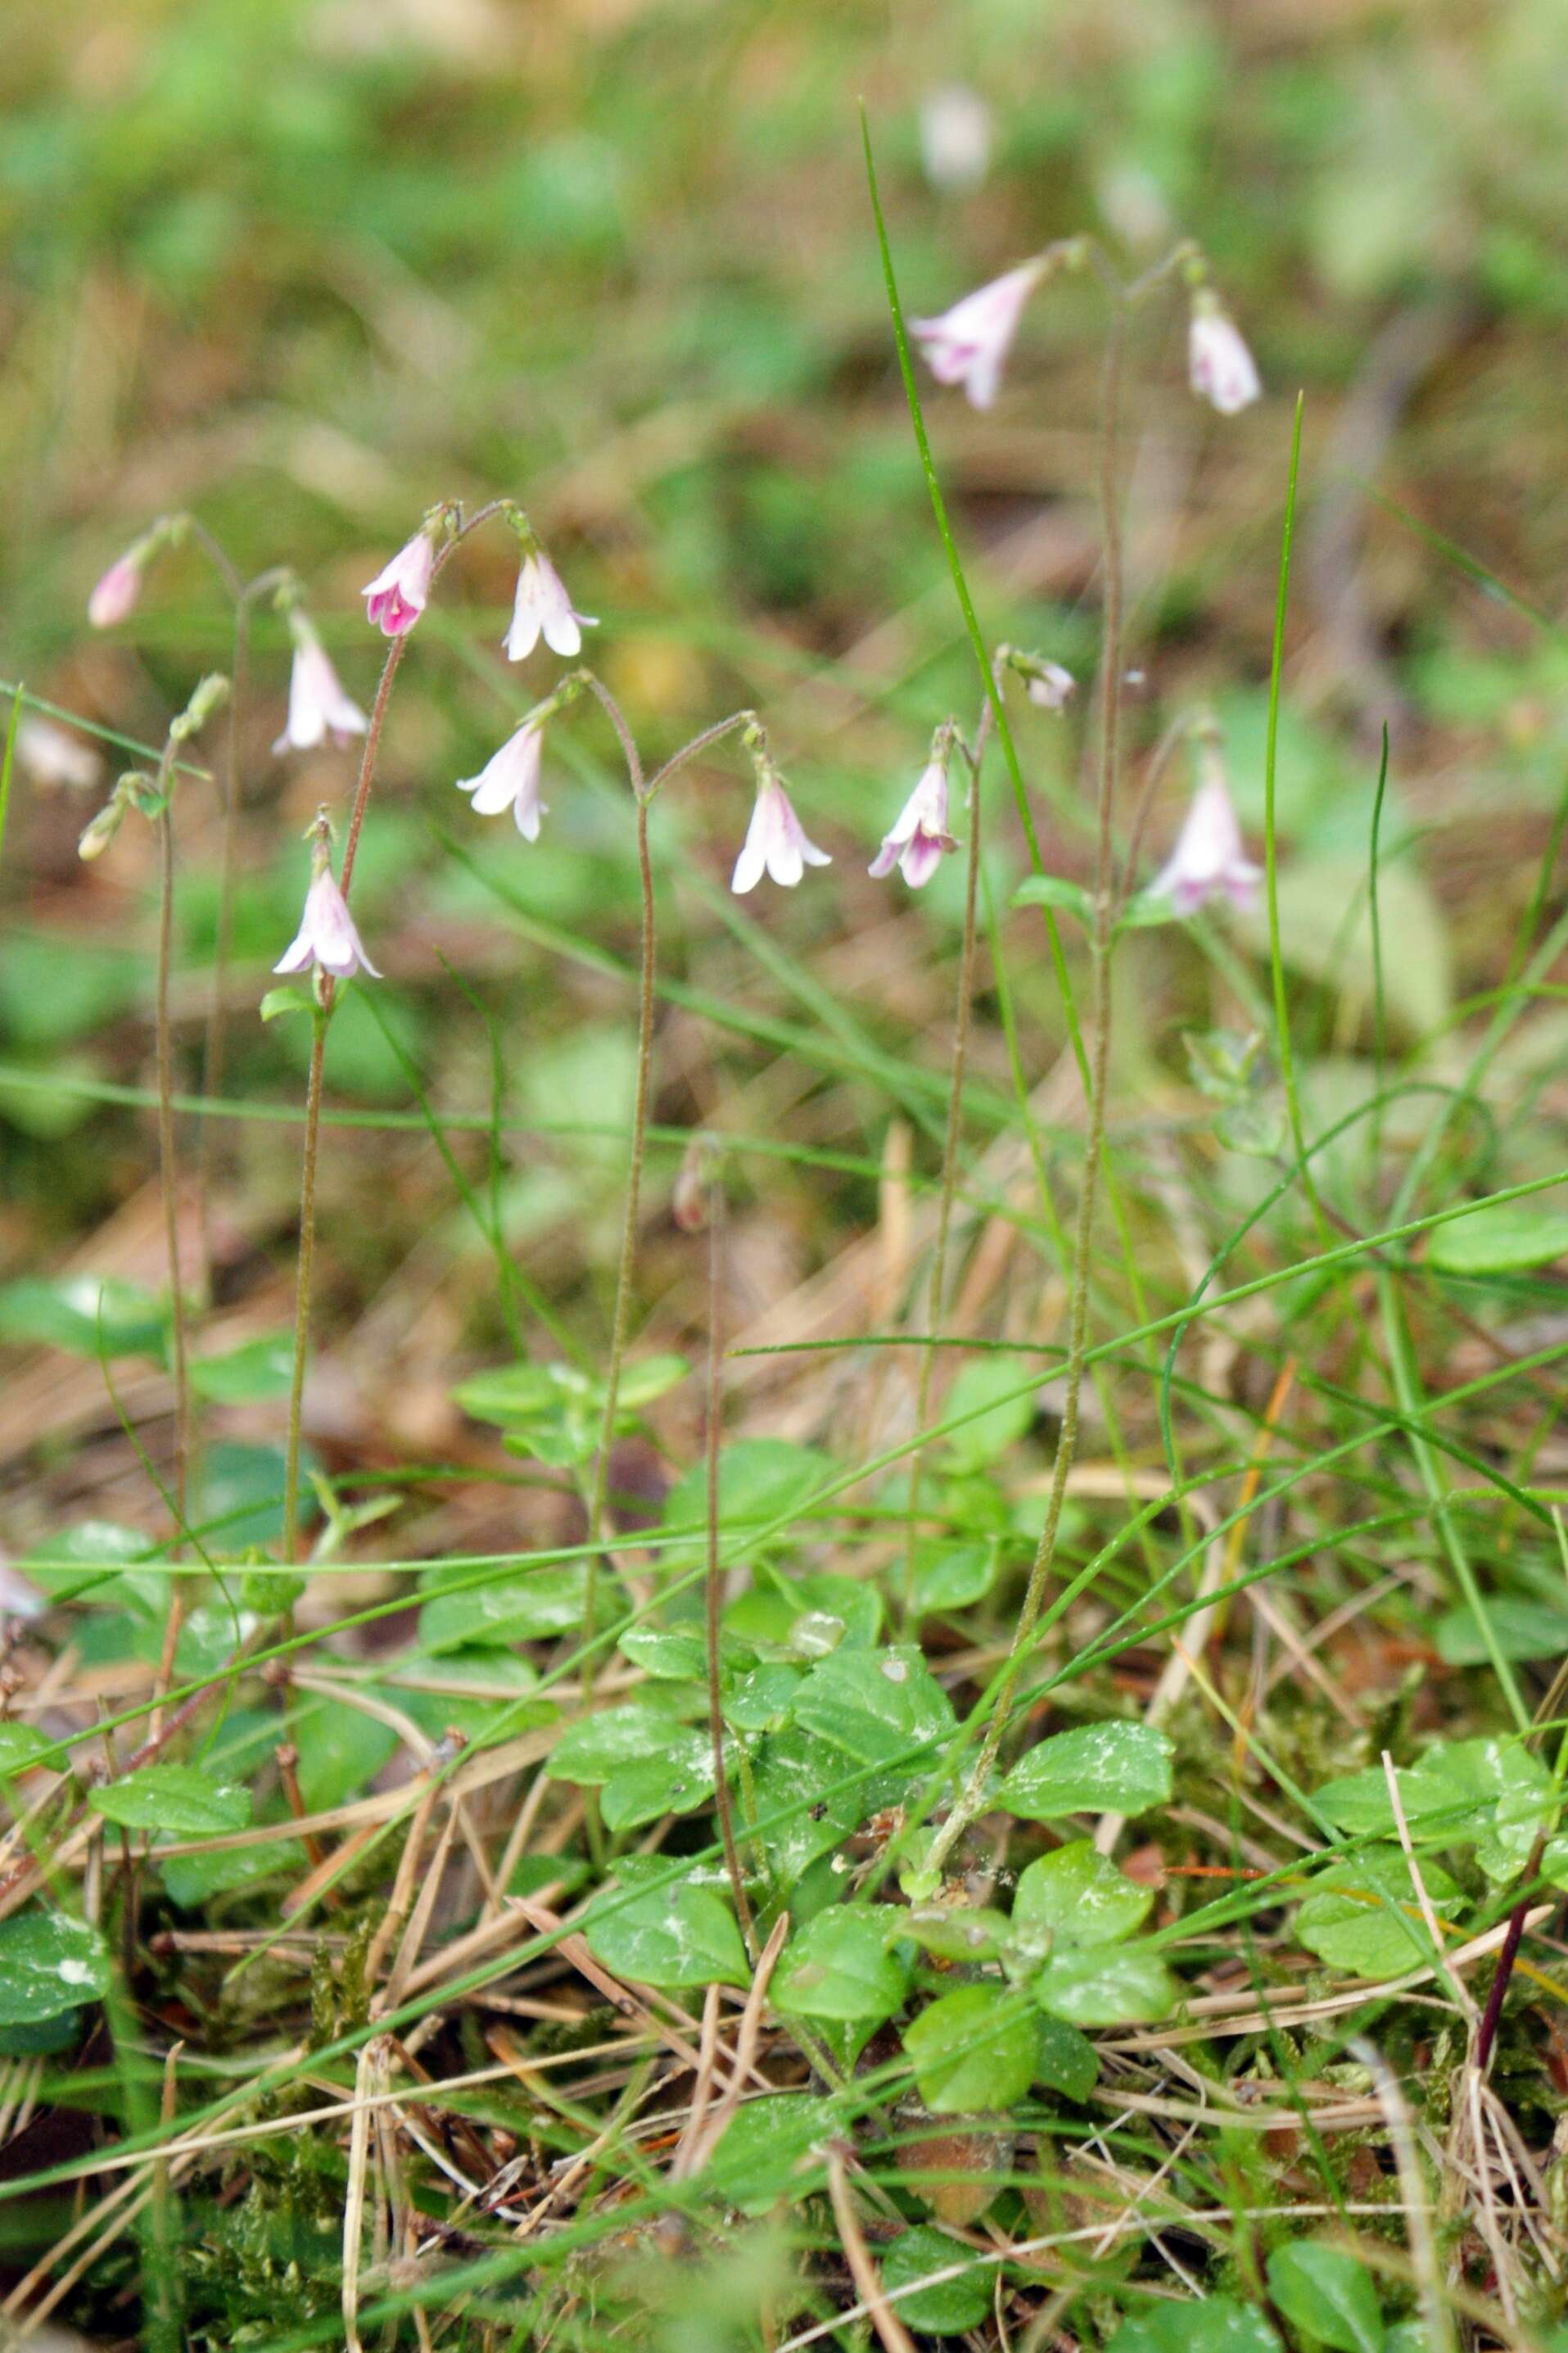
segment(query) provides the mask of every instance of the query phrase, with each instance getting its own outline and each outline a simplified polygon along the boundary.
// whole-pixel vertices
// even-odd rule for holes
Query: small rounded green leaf
[[[31,1910],[0,1923],[0,2026],[28,2025],[44,2021],[103,1996],[110,1979],[109,1951],[98,1932],[84,1923],[60,1912]]]
[[[1004,1780],[994,1800],[1004,1810],[1026,1819],[1047,1820],[1079,1811],[1110,1810],[1131,1816],[1170,1800],[1173,1744],[1158,1728],[1138,1722],[1119,1720],[1078,1728],[1046,1737],[1027,1752]]]
[[[1549,1208],[1533,1198],[1487,1206],[1436,1228],[1428,1240],[1427,1262],[1434,1270],[1449,1274],[1476,1276],[1519,1271],[1548,1264],[1568,1255],[1568,1211]]]
[[[905,2327],[930,2336],[961,2336],[981,2326],[991,2313],[995,2265],[977,2263],[973,2249],[928,2225],[910,2227],[880,2252],[882,2285]],[[931,2279],[931,2285],[914,2284]]]
[[[1086,1839],[1079,1839],[1041,1857],[1025,1868],[1017,1883],[1012,1915],[1015,1937],[1033,1939],[1049,1936],[1055,1947],[1092,1947],[1121,1940],[1140,1927],[1153,1901],[1153,1890],[1131,1880]]]
[[[1034,2078],[1039,2053],[1037,2021],[1025,2005],[998,1984],[978,1983],[959,1988],[932,2002],[903,2031],[903,2045],[914,2065],[918,2087],[924,2105],[936,2114],[993,2112],[1006,2109],[1023,2098]]]
[[[813,2152],[838,2128],[832,2101],[806,2093],[770,2094],[745,2102],[734,2116],[712,2154],[703,2178],[719,2197],[749,2216],[763,2215],[785,2195],[799,2197],[821,2186],[823,2167],[813,2161]]]
[[[153,1764],[120,1781],[91,1790],[89,1802],[104,1818],[124,1827],[188,1837],[220,1834],[247,1828],[251,1819],[252,1800],[247,1788],[218,1781],[199,1767]]]
[[[585,1935],[590,1949],[602,1964],[618,1975],[666,1989],[721,1983],[749,1985],[752,1974],[737,1925],[724,1904],[710,1891],[687,1883],[641,1894],[613,1894],[585,1920]]]
[[[1109,2353],[1280,2353],[1280,2340],[1272,2325],[1263,2314],[1224,2295],[1205,2297],[1201,2301],[1157,2304],[1126,2321],[1110,2342]]]
[[[1384,2353],[1385,2327],[1372,2276],[1359,2261],[1340,2250],[1310,2241],[1296,2241],[1276,2250],[1267,2262],[1267,2274],[1270,2296],[1288,2322],[1335,2353]]]
[[[1036,2000],[1048,2014],[1082,2028],[1158,2021],[1171,2015],[1181,1991],[1167,1968],[1146,1945],[1064,1952],[1049,1959],[1030,1988]]]
[[[1079,2103],[1087,2099],[1098,2077],[1100,2063],[1095,2047],[1080,2031],[1059,2019],[1043,2016],[1039,2022],[1039,2047],[1036,2073],[1037,2081]]]
[[[500,1575],[468,1590],[434,1590],[420,1612],[419,1636],[422,1646],[434,1653],[477,1644],[509,1647],[512,1642],[539,1639],[570,1630],[581,1621],[586,1603],[587,1568],[576,1564],[516,1575]]]
[[[771,1998],[779,2010],[808,2017],[878,2022],[894,2014],[905,2003],[910,1985],[909,1968],[889,1947],[889,1936],[900,1924],[902,1915],[885,1907],[846,1905],[818,1913],[787,1945],[771,1982]]]

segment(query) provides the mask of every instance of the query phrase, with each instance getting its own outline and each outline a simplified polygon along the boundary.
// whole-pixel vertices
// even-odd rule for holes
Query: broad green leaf
[[[738,1927],[731,1912],[716,1894],[688,1881],[668,1888],[628,1898],[616,1893],[588,1914],[584,1928],[594,1957],[616,1975],[667,1989],[697,1987],[718,1982],[745,1987],[751,1980],[751,1971]]]
[[[1201,2301],[1159,2302],[1126,2321],[1110,2342],[1109,2353],[1281,2353],[1279,2335],[1263,2313],[1223,2295],[1204,2297]]]
[[[726,1721],[740,1732],[754,1735],[781,1729],[789,1718],[795,1695],[805,1679],[800,1669],[790,1664],[763,1664],[737,1681],[722,1703]]]
[[[1510,1662],[1558,1658],[1568,1651],[1568,1609],[1526,1599],[1504,1596],[1488,1601],[1487,1612],[1499,1651]],[[1490,1663],[1491,1653],[1476,1614],[1465,1604],[1442,1614],[1433,1630],[1433,1638],[1443,1662],[1453,1666],[1483,1666]]]
[[[383,1683],[386,1694],[433,1739],[439,1739],[449,1728],[461,1731],[468,1741],[482,1746],[501,1729],[508,1735],[552,1719],[553,1705],[543,1702],[525,1715],[518,1705],[538,1688],[538,1671],[527,1661],[498,1649],[479,1647],[403,1662]]]
[[[85,1923],[58,1911],[33,1909],[0,1922],[0,2026],[29,2025],[48,2020],[103,1996],[111,1981],[109,1951],[99,1933]]]
[[[240,1405],[288,1396],[292,1372],[292,1344],[289,1335],[279,1334],[256,1339],[223,1355],[192,1358],[189,1369],[191,1386],[197,1394],[221,1404]]]
[[[1335,2353],[1384,2353],[1384,2330],[1380,2304],[1371,2275],[1360,2262],[1340,2250],[1311,2241],[1294,2241],[1274,2251],[1266,2266],[1270,2296],[1288,2322]]]
[[[749,2099],[738,2109],[713,2152],[702,2179],[726,2203],[752,2218],[765,2214],[784,2195],[801,2196],[822,2186],[823,2165],[813,2154],[839,2129],[833,2101],[807,2093],[786,2093]]]
[[[597,1711],[570,1725],[557,1743],[546,1765],[546,1776],[588,1786],[602,1784],[622,1767],[671,1753],[690,1736],[689,1728],[681,1723],[667,1695],[648,1694],[618,1707]]]
[[[304,1875],[308,1861],[303,1846],[294,1840],[284,1839],[253,1847],[208,1850],[192,1854],[166,1857],[153,1854],[169,1899],[184,1911],[201,1910],[215,1895],[230,1893],[282,1874],[295,1879]]]
[[[761,1834],[770,1867],[777,1883],[789,1887],[815,1860],[842,1844],[879,1801],[884,1777],[868,1775],[841,1788],[850,1772],[850,1762],[842,1750],[793,1725],[767,1737],[762,1746],[754,1774],[758,1821],[773,1824]]]
[[[719,1463],[719,1517],[721,1529],[726,1535],[764,1526],[785,1515],[799,1513],[829,1478],[832,1466],[824,1454],[782,1439],[740,1440],[721,1449]],[[666,1499],[662,1523],[668,1531],[705,1529],[707,1520],[705,1469],[698,1463],[677,1482]]]
[[[37,1764],[40,1757],[48,1755],[56,1745],[30,1725],[7,1721],[0,1723],[0,1779],[26,1773]],[[56,1769],[62,1769],[68,1759],[63,1756],[58,1760]]]
[[[135,1356],[163,1356],[168,1321],[167,1311],[150,1291],[118,1279],[79,1275],[52,1279],[27,1277],[0,1287],[0,1344],[46,1345],[89,1357]]]
[[[808,2017],[878,2022],[896,2013],[907,1998],[910,1980],[907,1966],[889,1946],[903,1915],[887,1906],[844,1905],[820,1913],[787,1944],[770,1985],[770,1996],[777,2009]]]
[[[977,1469],[991,1463],[1011,1450],[1027,1431],[1035,1413],[1035,1389],[1026,1385],[1018,1363],[1004,1354],[983,1356],[963,1367],[954,1381],[943,1409],[944,1422],[966,1414],[973,1417],[950,1432],[944,1442],[963,1468]]]
[[[1320,1873],[1297,1914],[1296,1933],[1307,1948],[1334,1967],[1368,1978],[1395,1976],[1431,1961],[1430,1943],[1402,1848],[1371,1847]],[[1454,1880],[1429,1858],[1421,1862],[1422,1883],[1439,1913],[1459,1894]]]
[[[883,1608],[875,1586],[866,1580],[822,1574],[785,1581],[771,1579],[739,1596],[725,1611],[725,1637],[753,1650],[771,1664],[819,1659],[837,1650],[867,1649],[875,1643],[881,1628]]]
[[[1429,1236],[1426,1257],[1432,1270],[1452,1275],[1480,1276],[1522,1271],[1552,1263],[1568,1255],[1568,1211],[1531,1199],[1490,1205],[1436,1228]]]
[[[925,1547],[917,1558],[913,1595],[914,1610],[921,1617],[956,1612],[982,1599],[994,1583],[999,1557],[996,1546],[987,1544]]]
[[[1004,1913],[985,1907],[927,1905],[900,1915],[907,1934],[926,1952],[941,1959],[962,1964],[978,1965],[996,1958],[1007,1939],[1010,1923]]]
[[[1358,849],[1298,857],[1284,864],[1279,877],[1279,937],[1285,965],[1353,1003],[1371,1006],[1374,995],[1365,851]],[[1447,920],[1431,889],[1408,860],[1383,864],[1378,876],[1384,998],[1392,1021],[1411,1036],[1422,1037],[1442,1024],[1452,1001],[1452,974]],[[1261,898],[1251,909],[1237,913],[1237,934],[1257,954],[1268,955],[1269,934],[1267,907]]]
[[[956,1725],[952,1704],[914,1646],[898,1646],[877,1651],[837,1651],[815,1666],[795,1700],[795,1716],[801,1725],[866,1763],[887,1763],[949,1736]]]
[[[981,2327],[990,2315],[995,2277],[994,2264],[977,2263],[973,2248],[928,2225],[914,2225],[879,2251],[883,2289],[897,2298],[891,2306],[907,2328],[930,2336],[959,2336]],[[912,2284],[933,2275],[951,2272],[961,2266],[955,2278],[938,2277],[929,2287]]]
[[[143,1533],[106,1521],[83,1522],[45,1539],[16,1564],[18,1569],[47,1593],[63,1593],[100,1602],[124,1603],[125,1569],[147,1560],[153,1546]]]
[[[127,1778],[89,1790],[89,1802],[100,1814],[123,1827],[165,1832],[181,1838],[216,1834],[245,1829],[251,1820],[252,1801],[247,1788],[219,1781],[199,1767],[170,1764],[150,1764]]]
[[[1087,1839],[1076,1840],[1028,1864],[1019,1876],[1011,1916],[1016,1938],[1032,1941],[1048,1936],[1055,1947],[1093,1947],[1115,1942],[1134,1933],[1153,1903],[1153,1891],[1130,1879]]]
[[[617,1410],[631,1416],[666,1394],[686,1378],[690,1368],[687,1359],[678,1355],[668,1353],[628,1364],[623,1369],[618,1386]]]
[[[1153,1726],[1129,1720],[1115,1720],[1049,1736],[1027,1751],[1003,1781],[994,1802],[1003,1810],[1027,1819],[1047,1820],[1079,1811],[1108,1810],[1132,1816],[1170,1799],[1173,1746],[1165,1735]]]
[[[330,1810],[362,1792],[398,1749],[398,1736],[392,1726],[345,1702],[321,1702],[300,1708],[291,1728],[299,1755],[298,1777],[303,1802],[310,1812]]]
[[[1093,903],[1089,894],[1083,887],[1066,878],[1049,875],[1031,875],[1017,886],[1011,903],[1015,906],[1041,904],[1072,913],[1089,932],[1093,928]]]
[[[1524,1865],[1539,1829],[1548,1821],[1556,1800],[1552,1780],[1545,1767],[1517,1740],[1472,1739],[1432,1746],[1413,1767],[1396,1771],[1400,1799],[1413,1839],[1443,1846],[1474,1845],[1482,1871],[1494,1881],[1509,1878]],[[1353,1834],[1394,1836],[1396,1827],[1385,1774],[1380,1767],[1332,1781],[1317,1793],[1318,1803],[1331,1821]]]
[[[498,1571],[490,1580],[460,1591],[434,1589],[419,1613],[419,1638],[422,1647],[435,1654],[476,1644],[509,1648],[513,1642],[539,1639],[567,1631],[581,1622],[586,1601],[587,1570],[581,1563],[517,1573]]]
[[[707,1729],[667,1725],[662,1736],[661,1753],[644,1756],[620,1766],[605,1780],[600,1805],[606,1828],[617,1834],[650,1824],[666,1815],[690,1812],[712,1797],[715,1786],[710,1736]]]
[[[702,1632],[688,1629],[658,1629],[633,1626],[618,1638],[617,1647],[624,1656],[658,1680],[700,1681],[705,1677],[707,1662],[706,1647]]]
[[[1003,2111],[1024,2098],[1035,2076],[1039,2049],[1037,2021],[1026,2004],[998,1984],[975,1982],[938,1998],[903,2030],[902,2042],[914,2066],[917,2084],[924,2105],[935,2114]]]
[[[1117,917],[1114,928],[1117,933],[1133,929],[1159,927],[1185,920],[1171,893],[1146,888],[1131,894]]]
[[[202,1451],[193,1476],[190,1509],[193,1523],[212,1528],[216,1547],[227,1553],[270,1545],[282,1535],[286,1463],[281,1447],[225,1440]],[[312,1524],[319,1516],[319,1506],[308,1488],[309,1461],[300,1497],[301,1519]]]
[[[1100,2063],[1095,2047],[1079,2029],[1058,2018],[1042,2016],[1039,2021],[1039,2047],[1036,2071],[1037,2080],[1079,2103],[1087,2099],[1098,2077]]]
[[[1158,2021],[1170,2016],[1179,1998],[1181,1989],[1157,1954],[1143,1944],[1065,1951],[1051,1957],[1031,1984],[1034,1999],[1048,2014],[1082,2028]]]
[[[598,1387],[588,1376],[569,1366],[522,1363],[500,1366],[476,1375],[458,1385],[451,1392],[455,1403],[473,1419],[504,1427],[557,1416],[567,1395],[586,1400]]]

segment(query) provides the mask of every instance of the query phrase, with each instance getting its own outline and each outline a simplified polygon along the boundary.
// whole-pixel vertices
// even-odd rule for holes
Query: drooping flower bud
[[[711,1212],[711,1190],[717,1176],[719,1147],[716,1138],[705,1132],[691,1136],[676,1177],[671,1195],[671,1212],[674,1222],[683,1232],[700,1232],[709,1223]]]
[[[921,105],[920,116],[921,154],[925,175],[932,187],[944,194],[966,194],[983,183],[990,163],[993,140],[992,112],[984,99],[971,85],[950,82],[931,90]]]
[[[1247,343],[1210,287],[1201,283],[1193,291],[1189,330],[1189,376],[1192,390],[1223,415],[1234,415],[1259,397],[1262,389],[1258,369]]]
[[[1076,690],[1077,681],[1072,673],[1057,661],[1009,646],[1000,648],[996,659],[998,669],[1008,668],[1021,680],[1030,701],[1038,706],[1060,713]]]
[[[110,799],[90,820],[79,839],[79,856],[84,862],[91,862],[100,857],[112,843],[131,803],[132,779],[122,777]]]

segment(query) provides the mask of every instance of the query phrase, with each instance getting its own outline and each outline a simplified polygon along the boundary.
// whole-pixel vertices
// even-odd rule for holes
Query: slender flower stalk
[[[910,1462],[903,1602],[906,1621],[913,1617],[919,1508],[925,1437],[936,1350],[945,1309],[947,1261],[963,1123],[963,1101],[972,1012],[976,941],[976,907],[981,853],[981,771],[990,730],[992,707],[988,699],[982,711],[973,754],[953,729],[949,742],[956,741],[970,771],[969,832],[964,911],[937,1228],[932,1255],[927,1317],[929,1344],[921,1349],[915,1414],[915,1442]]]
[[[588,1509],[588,1539],[583,1676],[585,1703],[592,1687],[596,1613],[598,1553],[605,1535],[611,1465],[634,1278],[650,1092],[655,1007],[656,910],[648,832],[649,793],[647,789],[639,754],[617,704],[601,681],[591,676],[588,682],[612,719],[626,753],[636,812],[636,836],[641,910],[637,1059],[632,1130],[609,1356],[606,1368],[604,1406]]]
[[[990,1776],[1006,1725],[1017,1682],[1031,1648],[1052,1567],[1068,1479],[1077,1450],[1082,1383],[1088,1349],[1088,1313],[1095,1214],[1105,1140],[1110,1043],[1112,1015],[1113,816],[1118,768],[1122,650],[1123,571],[1118,482],[1121,381],[1129,295],[1114,280],[1103,379],[1100,495],[1104,554],[1104,596],[1100,682],[1100,746],[1092,966],[1091,1031],[1084,1156],[1074,1239],[1063,1403],[1046,1514],[1013,1641],[997,1683],[986,1700],[984,1736],[965,1787],[937,1833],[926,1862],[937,1871],[968,1826],[985,1808]]]
[[[742,1936],[754,1959],[753,1923],[736,1839],[727,1773],[721,1676],[721,1619],[723,1578],[720,1561],[719,1514],[719,1466],[722,1413],[722,1354],[721,1291],[723,1197],[721,1178],[714,1176],[707,1188],[709,1317],[710,1323],[706,1390],[705,1484],[707,1525],[705,1574],[705,1651],[716,1810],[726,1865]]]

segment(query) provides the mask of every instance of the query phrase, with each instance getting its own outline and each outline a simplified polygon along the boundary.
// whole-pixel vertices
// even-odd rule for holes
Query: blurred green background
[[[92,639],[82,609],[98,570],[159,511],[194,508],[247,570],[296,565],[352,691],[368,703],[379,658],[357,591],[435,499],[519,495],[600,628],[591,649],[655,754],[742,702],[764,710],[808,828],[837,861],[795,898],[726,899],[750,788],[733,760],[694,771],[658,819],[667,972],[688,997],[668,1015],[659,1112],[876,1155],[889,1101],[844,1059],[844,1026],[940,1085],[957,875],[914,901],[863,871],[937,718],[973,705],[973,675],[911,444],[879,280],[856,107],[867,103],[907,305],[930,311],[1050,237],[1094,226],[1135,259],[1195,233],[1258,353],[1270,397],[1228,422],[1188,398],[1179,307],[1140,321],[1128,456],[1137,748],[1200,695],[1227,718],[1243,816],[1261,813],[1259,741],[1293,393],[1306,393],[1303,508],[1281,776],[1281,825],[1296,854],[1363,854],[1378,726],[1394,721],[1394,818],[1415,831],[1430,965],[1415,1011],[1440,1018],[1451,957],[1477,979],[1524,892],[1563,771],[1563,643],[1422,535],[1445,537],[1553,614],[1568,545],[1568,431],[1561,370],[1568,303],[1568,15],[1559,0],[1370,5],[1366,0],[99,0],[89,8],[8,0],[0,60],[1,674],[97,723],[155,744],[202,669],[227,662],[227,619],[195,554],[168,560],[125,630]],[[455,793],[552,673],[542,654],[520,676],[499,654],[514,556],[503,534],[467,551],[405,667],[358,880],[361,917],[389,985],[334,1027],[331,1084],[343,1101],[408,1106],[408,1073],[386,1026],[443,1103],[484,1107],[489,1045],[444,967],[461,967],[502,1027],[520,1118],[620,1123],[629,1081],[635,909],[626,801],[596,721],[557,730],[543,843],[477,823]],[[0,1085],[13,1264],[63,1247],[130,1198],[151,1167],[145,1114],[48,1089],[51,1079],[145,1084],[153,871],[135,828],[89,872],[74,843],[102,789],[20,775],[9,818],[0,965]],[[1099,316],[1091,290],[1064,287],[1036,304],[993,416],[933,393],[928,416],[986,628],[1089,667],[1098,597],[1093,480]],[[291,1099],[306,1041],[253,1019],[265,973],[294,925],[310,810],[347,803],[352,754],[274,759],[287,649],[266,622],[243,731],[246,829],[230,1082],[237,1094]],[[519,1146],[507,1172],[512,1237],[544,1253],[547,1282],[587,1281],[614,1219],[619,1150],[559,1140]],[[335,1150],[329,1189],[374,1175],[382,1217],[341,1236],[363,1298],[428,1214],[429,1145],[420,1136]],[[182,1078],[195,1080],[213,909],[213,810],[194,790],[181,807]],[[825,1200],[864,1214],[865,1184],[773,1170],[768,1291],[813,1262]],[[1034,718],[1025,747],[1052,862],[1082,871],[1074,728]],[[258,1205],[230,1255],[286,1240],[292,1132],[239,1130],[233,1198]],[[933,103],[955,86],[984,108],[990,152],[957,174],[932,158]],[[1030,1075],[1061,1048],[1055,991],[1034,934],[1017,995]],[[1020,869],[1015,818],[997,804],[997,887]],[[1184,786],[1173,779],[1152,838],[1168,841]],[[795,1025],[792,1057],[756,1021]],[[1152,980],[1187,986],[1161,947]],[[978,1064],[1007,1085],[999,1043]]]

